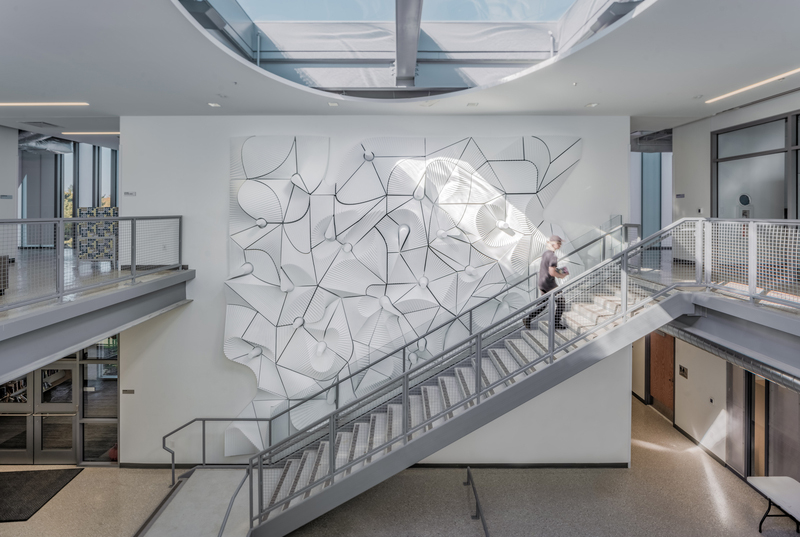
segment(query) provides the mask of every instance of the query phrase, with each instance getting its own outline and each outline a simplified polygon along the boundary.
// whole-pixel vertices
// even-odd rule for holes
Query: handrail
[[[195,418],[190,421],[173,430],[162,437],[162,449],[171,454],[171,467],[172,481],[170,486],[175,485],[175,452],[166,446],[167,438],[173,435],[196,422],[202,422],[202,462],[201,466],[206,466],[206,422],[220,422],[243,421],[265,421],[269,422],[271,418]],[[271,434],[271,430],[268,432]]]
[[[538,271],[529,276],[491,296],[480,303],[460,313],[455,317],[429,330],[425,334],[407,342],[402,346],[392,351],[386,352],[386,354],[377,360],[339,379],[334,383],[294,403],[271,417],[274,420],[311,400],[329,392],[335,389],[346,380],[353,378],[385,360],[394,356],[399,352],[410,347],[428,337],[435,332],[447,326],[463,316],[466,316],[487,303],[508,292],[512,289],[538,277]],[[564,255],[564,257],[570,256],[589,247],[603,240],[608,236],[623,229],[624,224],[620,224],[605,232],[588,243]],[[605,256],[605,247],[602,255]],[[426,363],[432,361],[429,359]]]
[[[465,487],[471,485],[476,504],[476,514],[470,517],[474,520],[480,519],[483,527],[485,537],[489,537],[489,533],[487,525],[479,499],[472,474],[469,466],[467,466],[467,481],[463,483]]]
[[[229,517],[231,511],[234,503],[243,485],[250,475],[251,467],[248,466],[246,472],[236,489],[229,503],[224,517],[217,537],[222,537]],[[251,512],[252,510],[252,487],[249,495],[251,495],[250,500]]]
[[[479,404],[485,395],[508,380],[544,361],[552,362],[556,354],[602,330],[621,319],[625,321],[636,311],[677,289],[702,287],[729,289],[711,282],[711,266],[718,261],[714,257],[714,243],[708,241],[703,248],[703,239],[714,237],[713,224],[720,222],[747,223],[754,232],[759,224],[774,223],[769,221],[713,220],[702,218],[684,218],[655,233],[560,287],[554,292],[538,298],[527,306],[505,317],[439,354],[435,358],[406,371],[398,377],[340,408],[318,421],[250,459],[250,467],[254,468],[254,462],[257,458],[260,471],[265,461],[270,465],[276,462],[272,457],[278,454],[278,461],[285,457],[280,451],[286,449],[291,450],[290,444],[303,435],[318,432],[325,434],[324,423],[329,422],[329,442],[333,442],[338,417],[350,409],[367,401],[376,401],[380,398],[392,395],[398,384],[402,384],[403,405],[405,409],[410,395],[410,376],[417,375],[415,387],[468,358],[463,356],[463,347],[467,346],[471,354],[474,348],[476,377],[480,368],[481,342],[484,335],[491,336],[500,332],[544,302],[548,301],[551,315],[548,327],[549,348],[536,359],[518,368],[487,386],[478,380],[475,392],[453,404],[409,430],[405,421],[401,437],[394,437],[344,465],[338,467],[331,461],[328,473],[285,498],[265,508],[259,496],[259,514],[250,520],[251,527],[256,519],[264,520],[264,514],[284,506],[321,483],[351,469],[396,442],[409,442],[413,433],[424,429],[456,408],[472,402]],[[555,328],[552,317],[557,293],[563,295],[578,287],[592,274],[596,275],[612,265],[618,265],[609,275],[619,274],[621,291],[621,308],[604,321],[557,346],[554,339]],[[681,279],[670,284],[649,282],[661,288],[647,292],[649,296],[634,299],[627,296],[629,262],[651,250],[652,243],[662,238],[673,238],[672,231],[692,221],[699,225],[685,229],[694,235],[694,261],[697,266],[694,278]],[[749,233],[746,238],[750,253],[746,264],[751,300],[757,281],[757,233]],[[768,297],[759,292],[756,299],[780,302],[788,302],[778,298]],[[777,221],[780,225],[800,227],[800,221]],[[439,366],[438,371],[432,372],[432,376],[423,378],[418,374],[426,369],[432,370]],[[264,474],[259,471],[259,488]],[[800,304],[795,302],[791,306],[800,309]],[[449,359],[438,362],[449,353]]]
[[[306,397],[269,418],[251,418],[247,419],[227,418],[195,418],[163,436],[162,441],[162,448],[171,454],[172,479],[172,485],[175,481],[175,455],[174,451],[166,447],[166,439],[186,427],[198,421],[265,421],[269,423],[269,441],[267,449],[273,447],[271,439],[272,433],[271,422],[313,399],[330,391],[346,380],[363,372],[400,351],[420,341],[436,331],[441,329],[460,317],[469,314],[476,309],[514,288],[538,276],[538,271],[530,276],[506,288],[476,305],[462,312],[454,318],[443,323],[397,349],[387,353],[380,359],[352,373],[326,388]],[[568,257],[602,241],[613,234],[624,229],[627,224],[622,223],[617,225],[613,225],[607,230],[602,229],[606,224],[600,225],[600,234],[585,244],[576,248],[562,257]],[[443,352],[409,370],[413,371],[430,364],[444,354]],[[204,454],[203,465],[205,465],[205,423],[203,423],[203,450]],[[293,435],[274,445],[282,445],[296,435]],[[392,378],[389,383],[382,384],[378,389],[390,385]],[[609,222],[622,218],[615,216]],[[604,247],[601,256],[605,256],[606,248]],[[349,404],[344,407],[337,407],[338,409],[349,408]],[[580,240],[586,233],[574,240]],[[250,460],[252,460],[259,455],[254,455]]]
[[[308,431],[319,426],[333,416],[360,403],[374,393],[390,385],[395,381],[410,373],[415,373],[426,367],[430,367],[446,354],[450,353],[452,348],[457,348],[473,340],[477,334],[472,334],[464,340],[457,343],[433,357],[405,371],[404,374],[381,385],[371,392],[349,402],[344,407],[339,407],[323,417],[309,425],[303,430],[297,432],[256,454],[251,457],[249,461],[253,461],[260,457],[267,457],[274,453],[279,452],[282,447],[292,442]],[[703,219],[689,218],[684,218],[670,225],[655,233],[646,239],[630,246],[611,258],[604,261],[595,266],[591,271],[584,272],[558,288],[559,291],[565,291],[581,282],[594,272],[621,258],[631,251],[644,245],[687,221],[695,221]],[[484,332],[496,328],[515,316],[522,310],[517,310],[482,330]],[[548,300],[552,300],[553,295],[550,293],[539,297],[522,309],[530,309]],[[311,397],[315,397],[333,388],[335,384]],[[271,418],[274,419],[291,409],[287,409]],[[375,366],[372,364],[364,369]],[[309,400],[305,398],[301,403]]]
[[[14,249],[27,246],[25,237],[38,226],[40,233],[34,234],[49,242],[36,246],[52,250],[55,261],[49,264],[53,267],[51,276],[44,275],[32,282],[24,279],[16,285],[21,288],[21,293],[15,298],[13,294],[0,301],[0,312],[51,300],[63,301],[65,296],[128,281],[136,283],[137,278],[158,272],[183,269],[182,248],[183,219],[180,215],[148,216],[55,218],[0,219],[0,226],[18,226],[15,234],[6,234],[7,246]],[[68,261],[66,242],[70,240],[80,241],[78,228],[94,222],[110,222],[115,224],[115,231],[109,235],[94,237],[98,240],[112,241],[109,255],[96,261],[111,261],[113,270],[101,278],[69,281],[68,275],[71,269],[64,269]],[[177,236],[171,242],[171,250],[164,252],[169,257],[149,266],[142,262],[137,263],[137,243],[145,242],[137,239],[137,223],[156,221],[177,224]],[[125,257],[119,254],[127,255],[126,263],[128,267],[123,273],[121,261]],[[122,222],[129,222],[125,229],[130,231],[122,237]],[[121,248],[120,243],[125,245],[125,251]],[[72,259],[76,260],[79,256],[75,255]],[[137,272],[140,267],[146,268]]]
[[[0,224],[18,224],[41,223],[57,223],[62,221],[66,223],[77,222],[106,221],[152,220],[171,219],[181,219],[182,215],[166,215],[162,216],[130,216],[108,217],[85,217],[63,218],[35,218],[13,219],[0,219]]]

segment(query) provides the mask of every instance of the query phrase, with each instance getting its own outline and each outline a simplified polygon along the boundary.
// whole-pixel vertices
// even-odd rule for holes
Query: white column
[[[19,171],[18,142],[18,130],[0,126],[0,195],[5,196],[12,196],[11,199],[0,198],[0,219],[12,219],[17,217],[17,187]]]

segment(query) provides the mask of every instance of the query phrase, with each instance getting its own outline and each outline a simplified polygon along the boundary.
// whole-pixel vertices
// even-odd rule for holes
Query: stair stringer
[[[695,306],[692,301],[692,293],[687,292],[674,295],[646,309],[622,324],[571,352],[551,365],[519,381],[469,409],[400,447],[395,447],[392,451],[314,495],[254,528],[248,533],[249,537],[275,537],[284,536],[425,458],[570,378],[642,337],[681,316],[695,313]]]

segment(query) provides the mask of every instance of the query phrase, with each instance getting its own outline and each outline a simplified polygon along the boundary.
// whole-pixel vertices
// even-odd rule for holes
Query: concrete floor
[[[0,537],[131,537],[158,505],[169,491],[170,471],[164,470],[87,467],[35,514],[28,521],[0,523]],[[0,480],[2,472],[70,468],[75,466],[0,466]]]
[[[630,469],[474,469],[473,474],[491,536],[610,536],[758,536],[758,522],[766,509],[767,501],[745,483],[674,429],[666,419],[634,398],[632,426],[632,464]],[[362,536],[478,536],[483,535],[479,521],[470,520],[474,504],[467,487],[462,486],[467,471],[460,469],[413,469],[407,470],[294,532],[291,537],[311,537],[335,535]],[[794,523],[786,518],[770,518],[765,522],[763,536],[796,536]]]
[[[633,399],[632,466],[628,469],[475,469],[473,473],[491,535],[496,536],[671,536],[756,536],[758,523],[768,503],[758,493],[674,429],[662,416]],[[462,485],[466,472],[462,469],[411,469],[403,472],[294,532],[291,537],[344,536],[431,536],[478,537],[483,535],[480,522],[470,519],[475,504],[469,488]],[[107,468],[87,468],[27,522],[0,523],[0,537],[131,537],[168,491],[169,471]],[[768,537],[796,535],[794,523],[785,518],[769,518],[765,523],[763,535]],[[0,471],[54,468],[39,467],[0,466]]]

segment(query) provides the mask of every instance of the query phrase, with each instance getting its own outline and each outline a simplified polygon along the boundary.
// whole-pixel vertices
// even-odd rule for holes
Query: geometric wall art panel
[[[407,366],[413,366],[468,336],[468,327],[455,317],[535,273],[548,236],[555,233],[565,238],[564,251],[570,251],[569,239],[557,225],[544,219],[544,212],[580,159],[580,138],[557,136],[488,138],[454,137],[449,139],[425,137],[367,139],[331,159],[329,137],[267,136],[233,139],[231,144],[229,275],[226,284],[227,305],[224,348],[225,357],[251,369],[257,382],[257,396],[238,417],[266,418],[323,389],[437,327],[445,325],[407,354]],[[535,280],[477,308],[471,317],[476,326],[486,326],[536,298]],[[253,453],[267,446],[267,430],[265,422],[237,422],[226,430],[225,453],[229,456]],[[340,402],[364,395],[403,370],[402,358],[387,360],[339,386]],[[334,409],[331,395],[322,395],[290,413],[277,427],[285,437]],[[582,272],[580,259],[568,259],[573,276]]]

